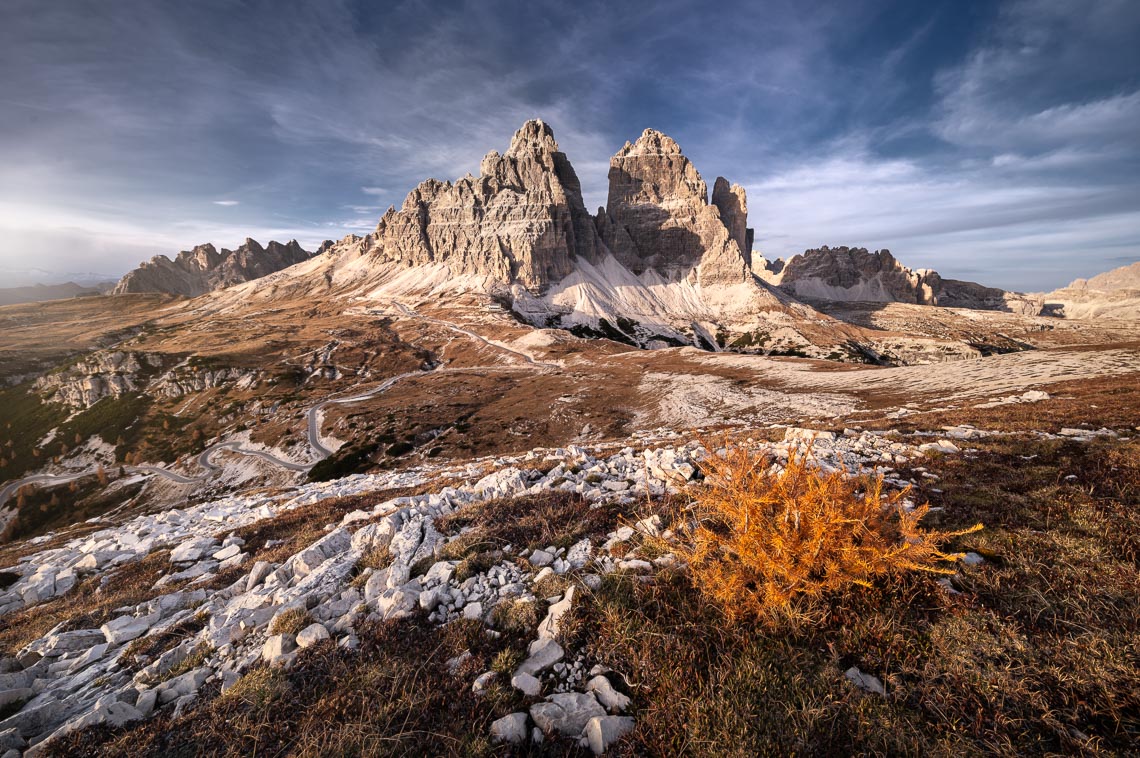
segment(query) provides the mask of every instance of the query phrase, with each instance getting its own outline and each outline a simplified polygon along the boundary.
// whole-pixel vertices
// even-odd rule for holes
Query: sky
[[[529,117],[546,120],[581,180],[588,208],[605,204],[609,157],[649,126],[675,137],[710,186],[719,174],[746,186],[757,248],[771,260],[825,244],[890,249],[903,264],[1019,291],[1041,291],[1140,259],[1140,3],[1135,0],[866,0],[745,2],[577,2],[274,0],[5,0],[0,7],[0,286],[98,275],[115,278],[142,260],[209,241],[232,248],[248,236],[261,240],[296,238],[312,250],[324,239],[371,231],[379,217],[424,178],[453,179],[477,170],[485,152],[505,149],[514,131]]]

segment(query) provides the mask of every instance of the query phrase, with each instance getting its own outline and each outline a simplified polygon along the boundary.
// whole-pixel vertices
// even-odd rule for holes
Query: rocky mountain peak
[[[507,152],[508,155],[515,155],[532,153],[538,151],[558,152],[559,150],[552,128],[540,119],[531,119],[526,122],[514,134]]]
[[[751,230],[747,226],[747,197],[745,189],[739,184],[731,184],[723,177],[717,177],[713,188],[712,203],[718,208],[723,222],[728,229],[730,237],[737,245],[743,254],[747,263],[751,266],[752,237]]]
[[[928,269],[912,269],[903,265],[886,249],[870,252],[866,248],[830,247],[825,245],[793,257],[781,269],[769,268],[772,274],[769,279],[794,296],[811,300],[893,302],[1015,312],[1033,314],[1040,310],[1040,303],[1031,298],[970,282],[944,278],[936,271]]]
[[[164,255],[156,256],[125,275],[114,288],[113,294],[153,292],[192,297],[261,277],[308,259],[309,255],[295,239],[285,244],[272,241],[265,247],[251,238],[246,238],[245,242],[235,250],[224,249],[219,252],[213,244],[207,243],[179,253],[173,260]]]
[[[584,209],[579,181],[567,158],[558,149],[551,127],[538,119],[526,122],[515,134],[505,154],[493,150],[482,159],[479,177],[468,176],[451,183],[431,179],[422,183],[409,194],[400,210],[386,212],[372,241],[371,254],[375,259],[415,266],[445,264],[452,275],[482,277],[503,285],[519,284],[536,292],[567,276],[573,270],[575,258],[596,259],[597,234],[591,217]]]
[[[640,204],[690,205],[697,208],[708,204],[708,191],[706,183],[675,141],[666,135],[653,129],[646,129],[634,144],[627,143],[610,161],[607,213],[611,218],[619,218],[625,209]]]
[[[742,282],[749,278],[746,256],[746,204],[742,187],[736,195],[726,181],[720,196],[724,211],[709,205],[707,185],[675,141],[659,131],[648,128],[634,144],[627,143],[610,161],[609,190],[606,212],[598,217],[599,230],[605,243],[618,261],[637,274],[652,268],[669,280],[693,277],[706,284]],[[739,241],[731,234],[738,230]]]
[[[648,127],[634,143],[626,142],[623,148],[614,157],[621,158],[632,156],[657,155],[684,155],[678,143],[666,134]]]

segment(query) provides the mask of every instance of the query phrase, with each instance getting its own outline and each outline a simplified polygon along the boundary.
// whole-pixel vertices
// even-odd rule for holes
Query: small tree
[[[105,470],[103,465],[99,463],[96,474],[99,485],[105,487],[108,483],[108,477]]]
[[[689,567],[694,584],[721,607],[730,621],[790,612],[797,601],[813,601],[853,586],[867,586],[878,577],[915,570],[944,574],[955,572],[940,565],[959,556],[942,552],[938,546],[951,538],[982,529],[981,523],[961,531],[930,531],[918,527],[930,506],[905,507],[909,489],[884,494],[882,477],[820,471],[803,455],[793,454],[781,471],[772,459],[739,446],[729,446],[724,457],[710,456],[700,464],[707,481],[695,494],[694,513],[682,515],[678,529],[680,546],[669,545]]]

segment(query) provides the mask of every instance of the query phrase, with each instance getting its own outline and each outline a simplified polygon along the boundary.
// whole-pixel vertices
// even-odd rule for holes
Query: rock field
[[[586,538],[568,548],[525,550],[502,544],[503,561],[460,581],[455,562],[438,558],[444,546],[461,535],[440,533],[435,520],[479,501],[556,491],[579,493],[589,501],[631,503],[646,496],[677,492],[699,474],[698,463],[710,451],[675,432],[643,432],[621,450],[578,447],[534,450],[522,456],[478,460],[464,466],[351,477],[300,486],[278,494],[233,496],[185,509],[141,516],[22,558],[14,569],[21,577],[0,595],[0,617],[68,593],[82,577],[100,575],[159,550],[170,550],[168,573],[156,582],[152,600],[118,610],[121,615],[96,629],[72,629],[63,623],[0,664],[0,704],[24,703],[0,725],[0,743],[10,756],[34,753],[54,736],[95,723],[119,724],[144,719],[163,707],[180,714],[194,703],[202,686],[215,681],[226,691],[259,660],[286,667],[299,650],[327,639],[349,650],[359,644],[353,628],[364,619],[401,619],[423,610],[436,625],[462,618],[483,620],[492,635],[494,608],[503,601],[536,602],[547,611],[526,657],[509,681],[514,688],[546,700],[494,722],[491,737],[516,743],[554,733],[579,739],[597,754],[632,727],[632,719],[621,714],[629,699],[612,685],[621,678],[562,648],[557,640],[560,618],[572,605],[577,588],[598,588],[603,574],[616,571],[646,573],[673,560],[670,554],[650,562],[625,549],[618,558],[610,550],[641,532],[658,535],[661,522],[655,518],[620,527],[597,545]],[[893,487],[907,484],[894,470],[930,453],[957,455],[963,442],[990,434],[971,427],[946,428],[943,435],[891,439],[883,433],[846,430],[841,434],[786,428],[783,442],[747,442],[768,451],[778,461],[810,448],[819,467],[882,472]],[[251,560],[233,530],[325,499],[431,482],[441,484],[434,493],[392,499],[326,526],[324,535],[279,564]],[[202,629],[131,674],[121,659],[133,640],[166,632],[194,618]],[[237,565],[249,570],[227,588],[209,592],[200,588],[219,572]],[[536,597],[536,584],[553,575],[569,580],[564,594]],[[276,621],[290,613],[307,621],[298,633],[269,633]],[[358,568],[366,555],[387,555],[384,568]],[[477,693],[499,675],[488,671],[471,683]],[[48,534],[33,541],[42,545],[53,538]]]

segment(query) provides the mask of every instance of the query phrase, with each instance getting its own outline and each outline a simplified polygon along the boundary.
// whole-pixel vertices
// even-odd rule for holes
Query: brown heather
[[[688,565],[694,585],[718,604],[731,622],[786,613],[801,601],[810,602],[853,585],[869,587],[876,578],[916,570],[950,575],[955,571],[942,565],[960,556],[942,552],[939,546],[952,538],[982,529],[981,523],[959,531],[925,530],[918,525],[929,509],[929,504],[908,508],[909,489],[884,494],[882,476],[850,476],[846,471],[823,472],[807,456],[792,454],[782,470],[772,459],[738,445],[728,445],[723,456],[711,455],[700,465],[707,481],[696,493],[694,505],[678,519],[680,543],[670,547]]]

